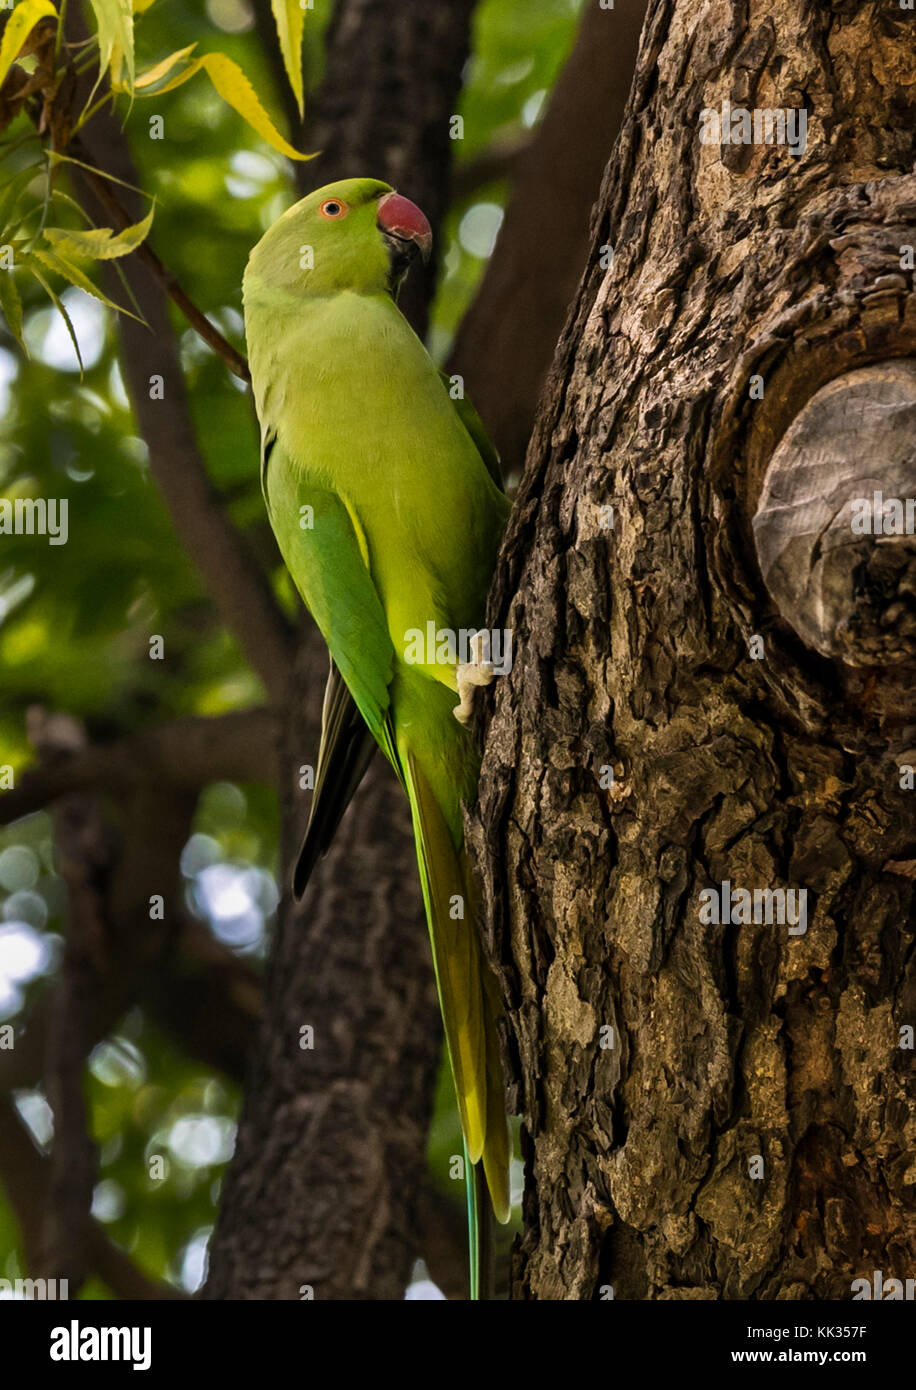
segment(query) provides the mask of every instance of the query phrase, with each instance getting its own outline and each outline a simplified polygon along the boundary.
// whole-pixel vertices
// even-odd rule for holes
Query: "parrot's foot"
[[[465,726],[469,723],[473,712],[473,692],[475,687],[488,685],[494,680],[495,670],[489,661],[484,658],[483,652],[487,634],[479,631],[469,641],[471,660],[467,663],[459,664],[456,669],[456,678],[460,703],[453,710],[454,717]]]

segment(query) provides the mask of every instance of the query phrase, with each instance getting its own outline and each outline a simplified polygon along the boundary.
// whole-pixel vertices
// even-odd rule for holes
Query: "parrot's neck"
[[[244,303],[252,383],[258,416],[265,432],[274,428],[282,439],[284,421],[306,415],[312,424],[313,437],[323,427],[332,438],[340,419],[378,394],[382,398],[409,362],[428,366],[425,350],[387,292],[365,293],[346,291],[328,295],[294,296],[250,278],[245,280]]]

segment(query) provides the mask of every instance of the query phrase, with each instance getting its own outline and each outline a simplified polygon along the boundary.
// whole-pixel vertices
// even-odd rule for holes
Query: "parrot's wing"
[[[294,870],[294,892],[297,899],[301,897],[318,860],[329,848],[340,822],[372,759],[378,736],[367,729],[368,720],[360,717],[360,708],[350,691],[349,682],[335,664],[332,651],[331,667],[324,699],[321,742],[309,820]],[[494,482],[503,490],[499,456],[472,402],[463,395],[457,398],[452,397],[452,378],[440,371],[440,377],[456,411]],[[275,436],[269,432],[264,436],[262,454],[262,486],[270,508],[267,482],[268,464],[276,447]],[[321,623],[309,598],[303,593],[306,602],[321,627]],[[311,499],[315,490],[306,486],[301,491]],[[315,505],[300,498],[297,505]]]
[[[495,484],[501,491],[505,490],[501,469],[501,463],[499,454],[489,437],[483,422],[470,399],[462,394],[456,399],[452,394],[452,378],[443,371],[439,371],[440,378],[462,423],[473,442],[487,470]]]
[[[339,495],[317,485],[274,442],[265,467],[265,492],[271,521],[289,571],[327,644],[332,664],[323,710],[322,733],[310,819],[294,875],[294,892],[300,897],[316,860],[327,847],[351,797],[369,764],[373,741],[380,745],[400,775],[389,719],[389,690],[394,664],[394,652],[381,602],[366,563],[367,548],[356,519]]]
[[[323,704],[321,741],[315,777],[315,784],[309,819],[294,869],[293,890],[297,900],[301,898],[317,861],[329,848],[345,811],[371,762],[377,745],[332,658]]]

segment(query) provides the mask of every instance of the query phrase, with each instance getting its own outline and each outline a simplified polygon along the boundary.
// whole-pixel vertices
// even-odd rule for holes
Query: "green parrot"
[[[438,991],[468,1162],[479,1166],[468,1177],[473,1297],[482,1167],[496,1218],[509,1220],[509,1142],[503,1080],[495,1024],[499,1008],[496,984],[483,958],[475,922],[475,893],[463,839],[460,802],[474,800],[480,759],[467,728],[471,692],[494,676],[477,638],[462,652],[461,636],[479,630],[509,506],[500,482],[497,458],[471,405],[451,399],[446,381],[397,307],[397,293],[413,257],[430,253],[431,229],[420,208],[382,182],[363,178],[340,181],[316,191],[284,212],[252,250],[242,284],[252,386],[261,430],[261,479],[269,517],[287,568],[324,637],[331,659],[310,821],[294,872],[293,891],[300,898],[314,864],[327,847],[378,744],[392,765],[409,799]]]

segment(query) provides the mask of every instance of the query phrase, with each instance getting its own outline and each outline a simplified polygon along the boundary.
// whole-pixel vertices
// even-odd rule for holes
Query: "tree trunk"
[[[504,220],[476,295],[459,325],[447,369],[463,375],[466,389],[501,456],[504,476],[514,479],[521,471],[541,389],[587,257],[589,220],[609,151],[618,132],[629,89],[645,8],[645,0],[618,0],[612,16],[593,3],[585,7],[573,49],[557,79],[535,133],[514,166]]]
[[[740,0],[651,0],[627,113],[593,218],[590,261],[552,369],[494,589],[489,622],[514,632],[515,669],[492,687],[479,806],[468,826],[485,889],[488,940],[509,1009],[509,1053],[526,1154],[525,1230],[515,1260],[515,1298],[849,1299],[855,1277],[911,1275],[916,1257],[912,1024],[916,1024],[913,938],[916,542],[910,534],[854,532],[851,505],[860,497],[916,498],[916,291],[916,84],[913,16],[888,0],[774,1],[763,16]],[[806,108],[807,142],[795,155],[786,143],[701,142],[723,100],[754,112]],[[766,921],[765,890],[793,889],[796,921]]]

